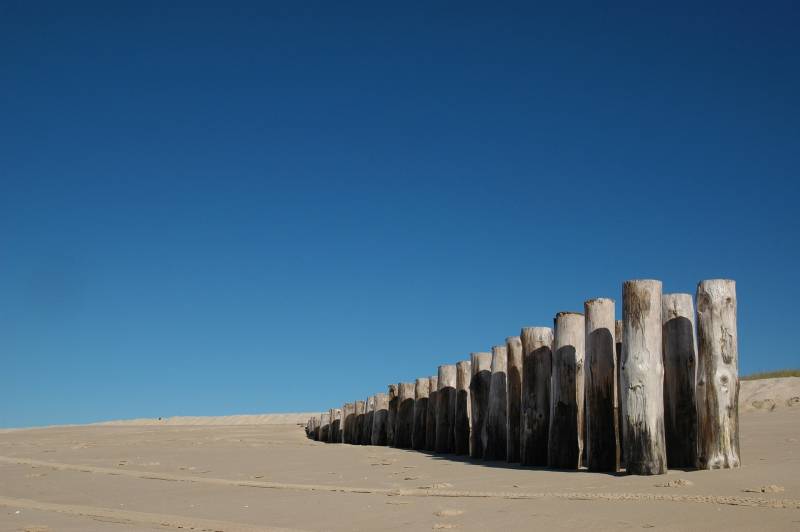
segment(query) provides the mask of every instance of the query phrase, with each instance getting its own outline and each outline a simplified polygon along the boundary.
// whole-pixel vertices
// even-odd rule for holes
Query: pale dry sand
[[[94,425],[8,431],[0,434],[0,531],[213,530],[230,531],[277,530],[497,530],[562,529],[609,530],[655,528],[671,530],[800,530],[800,409],[788,400],[800,390],[800,384],[784,383],[766,386],[745,397],[755,387],[743,382],[741,425],[742,469],[733,471],[671,471],[666,476],[646,477],[543,470],[379,447],[332,445],[307,440],[298,424],[219,424],[219,417],[213,424],[141,423]],[[770,409],[750,409],[744,400],[758,401],[766,398],[783,405]]]

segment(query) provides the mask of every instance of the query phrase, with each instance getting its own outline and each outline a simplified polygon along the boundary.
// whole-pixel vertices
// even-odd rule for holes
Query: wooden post
[[[374,396],[369,396],[366,400],[366,408],[364,418],[364,424],[362,430],[362,438],[361,445],[371,445],[372,435],[372,429],[374,413]]]
[[[507,437],[506,458],[507,462],[520,462],[521,420],[522,375],[523,369],[521,337],[516,336],[506,338],[507,362]]]
[[[429,399],[427,404],[426,421],[426,432],[425,451],[435,451],[436,437],[436,410],[438,406],[438,376],[431,376],[429,379]]]
[[[550,418],[550,383],[552,360],[553,330],[548,327],[532,327],[521,329],[521,339],[523,350],[523,359],[521,407],[520,461],[522,465],[527,465],[545,467],[548,462],[548,438]]]
[[[471,366],[470,399],[471,406],[470,457],[482,459],[484,455],[486,432],[486,422],[489,406],[489,394],[491,383],[491,366],[492,354],[485,352],[471,353]]]
[[[617,390],[615,356],[615,303],[612,299],[599,298],[589,300],[584,303],[585,317],[585,425],[586,465],[590,471],[613,472],[619,469],[618,425],[617,412]]]
[[[619,443],[620,459],[620,467],[624,467],[625,460],[624,449],[621,392],[622,343],[624,329],[622,320],[615,320],[615,354],[617,389],[617,394],[616,413],[618,428],[617,434]]]
[[[697,357],[695,334],[694,307],[691,294],[662,294],[662,335],[664,374],[664,427],[668,468],[691,468],[697,466],[697,413],[695,396]]]
[[[489,460],[506,460],[507,434],[507,350],[505,345],[492,347],[491,381],[489,391],[488,411],[485,425],[486,439],[485,437],[484,459]]]
[[[426,377],[424,378],[417,378],[415,382],[415,397],[413,413],[413,423],[412,448],[416,450],[424,450],[426,443],[427,412],[430,392],[430,379]]]
[[[374,396],[374,401],[375,409],[373,419],[373,425],[371,435],[371,445],[382,446],[387,445],[387,438],[388,402],[388,395],[384,393],[379,393]]]
[[[410,448],[412,443],[414,407],[414,383],[398,383],[398,407],[396,419],[395,434],[395,447],[400,448]]]
[[[358,445],[362,444],[365,411],[366,409],[366,404],[364,400],[355,401],[355,420],[353,430],[353,444]]]
[[[623,283],[623,344],[621,380],[621,390],[624,440],[625,444],[626,469],[629,474],[646,475],[663,474],[667,471],[664,429],[664,401],[663,397],[664,375],[662,355],[662,289],[661,282],[656,280],[634,280]]]
[[[335,415],[336,409],[332,408],[329,411],[329,427],[326,442],[329,443],[336,443],[336,438]]]
[[[320,415],[320,424],[319,441],[324,442],[328,442],[328,436],[330,420],[330,416],[329,412],[325,412]]]
[[[583,314],[571,312],[559,312],[556,316],[552,366],[550,423],[548,447],[548,463],[550,467],[564,469],[579,469],[583,446],[583,432],[584,376],[583,372],[585,341],[585,322]]]
[[[457,382],[455,365],[441,365],[438,369],[438,380],[436,422],[436,438],[435,449],[437,453],[450,453],[454,452],[454,432],[456,397],[456,388]]]
[[[390,384],[388,387],[388,406],[387,429],[387,445],[391,446],[395,446],[395,434],[397,413],[399,401],[398,400],[398,389],[397,384]]]
[[[352,444],[353,433],[353,427],[355,415],[355,407],[354,403],[345,403],[342,408],[342,443]]]
[[[469,390],[471,378],[471,361],[459,361],[456,365],[456,402],[454,426],[454,453],[458,455],[470,455],[470,397]]]
[[[313,439],[317,441],[319,441],[320,433],[320,418],[319,416],[315,416],[312,421],[313,421]]]
[[[697,377],[698,446],[698,467],[703,469],[736,468],[740,467],[738,408],[739,382],[738,370],[737,305],[735,281],[731,280],[716,279],[702,281],[697,285],[698,368]]]

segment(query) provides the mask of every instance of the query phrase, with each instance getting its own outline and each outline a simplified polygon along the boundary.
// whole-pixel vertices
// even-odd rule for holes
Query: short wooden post
[[[414,407],[414,383],[398,383],[398,406],[395,431],[395,447],[400,448],[410,448],[412,443]]]
[[[424,450],[426,443],[427,412],[430,390],[430,381],[428,377],[417,378],[415,382],[415,397],[413,413],[413,423],[412,448],[416,450]]]
[[[342,443],[352,444],[353,432],[353,426],[355,419],[355,407],[354,403],[345,403],[342,408],[342,420],[341,425],[342,429]]]
[[[585,425],[586,465],[590,471],[610,472],[619,470],[619,462],[617,404],[617,390],[615,356],[615,300],[604,298],[590,299],[584,303],[585,317]]]
[[[470,457],[483,459],[486,440],[486,422],[489,406],[489,395],[491,383],[491,368],[492,354],[485,352],[471,353],[471,366],[470,399],[471,406]]]
[[[556,315],[552,367],[550,423],[548,449],[548,463],[550,467],[562,469],[579,469],[583,447],[583,429],[584,379],[583,371],[585,348],[585,322],[583,314],[571,312],[560,312]]]
[[[629,474],[646,475],[663,474],[667,471],[664,429],[664,401],[663,397],[664,375],[662,352],[662,282],[655,280],[634,280],[623,283],[623,344],[621,380],[621,392],[626,469]]]
[[[358,445],[362,444],[364,422],[364,418],[366,409],[366,404],[364,400],[355,401],[355,420],[353,430],[353,444]]]
[[[471,361],[459,361],[456,365],[456,404],[454,426],[454,453],[458,455],[470,455],[470,410],[471,410],[469,389],[471,378]]]
[[[620,456],[620,467],[624,467],[624,450],[621,393],[622,340],[624,328],[622,320],[615,320],[615,354],[616,358],[615,362],[616,366],[617,392],[616,414],[618,427],[617,437],[618,436]]]
[[[507,361],[507,434],[506,461],[511,462],[520,462],[521,422],[521,404],[523,363],[522,356],[523,350],[520,336],[511,336],[506,339]]]
[[[320,424],[319,441],[324,442],[328,442],[328,436],[330,421],[330,416],[329,412],[325,412],[320,415]]]
[[[550,418],[550,382],[552,359],[553,331],[548,327],[532,327],[522,329],[521,338],[523,349],[522,393],[521,397],[520,464],[544,467],[548,462],[548,438]]]
[[[437,453],[450,453],[454,452],[454,432],[456,397],[456,388],[457,382],[455,365],[441,365],[438,369],[438,380],[436,422],[436,438],[435,449]]]
[[[362,438],[361,445],[371,445],[372,435],[372,429],[374,413],[374,396],[369,396],[366,400],[366,408],[364,418],[364,425],[362,429]]]
[[[738,370],[737,305],[735,280],[714,279],[701,281],[697,288],[698,373],[697,378],[698,446],[698,467],[703,469],[740,468],[740,456],[738,410],[739,381]]]
[[[426,421],[426,432],[425,451],[435,451],[436,437],[436,410],[438,406],[438,376],[431,376],[429,379],[429,399],[427,404]]]
[[[395,434],[398,404],[399,404],[398,397],[398,388],[397,384],[388,384],[388,406],[387,429],[387,445],[391,446],[395,446]]]
[[[506,345],[492,347],[492,368],[489,396],[488,411],[485,425],[486,439],[485,437],[484,459],[489,460],[505,460],[507,448],[507,352]]]
[[[320,435],[320,418],[319,416],[315,416],[312,421],[313,421],[313,432],[312,430],[313,438],[314,440],[319,441]]]
[[[372,445],[381,446],[387,445],[387,438],[388,402],[388,395],[384,393],[377,393],[374,397],[374,401],[375,409],[373,419],[373,425],[371,435],[371,441]]]
[[[694,319],[694,307],[691,294],[662,294],[662,335],[664,374],[664,427],[668,468],[691,468],[697,466],[697,414],[695,394],[697,361]]]

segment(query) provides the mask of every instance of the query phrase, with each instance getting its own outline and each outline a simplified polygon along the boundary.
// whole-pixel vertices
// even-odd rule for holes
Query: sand
[[[3,431],[0,435],[0,531],[212,530],[229,531],[280,530],[481,530],[577,529],[610,530],[653,528],[672,530],[800,530],[800,410],[790,398],[800,395],[800,379],[744,382],[740,393],[742,469],[727,471],[670,471],[667,475],[648,477],[545,470],[381,447],[324,444],[306,439],[300,424],[277,424],[265,414],[248,424],[244,415],[233,418],[185,418],[165,420],[132,420],[121,423]],[[751,402],[770,399],[775,408],[756,408]]]

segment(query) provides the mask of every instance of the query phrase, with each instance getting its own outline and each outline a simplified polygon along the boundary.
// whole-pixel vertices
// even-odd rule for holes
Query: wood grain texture
[[[662,338],[662,293],[661,282],[656,280],[634,280],[623,283],[623,344],[621,380],[621,390],[626,469],[629,474],[646,475],[663,474],[667,471],[664,425]]]
[[[731,280],[717,279],[701,281],[697,286],[698,371],[697,376],[698,447],[698,467],[703,469],[736,468],[740,467],[738,400],[739,390],[737,321],[737,303],[735,282]]]

